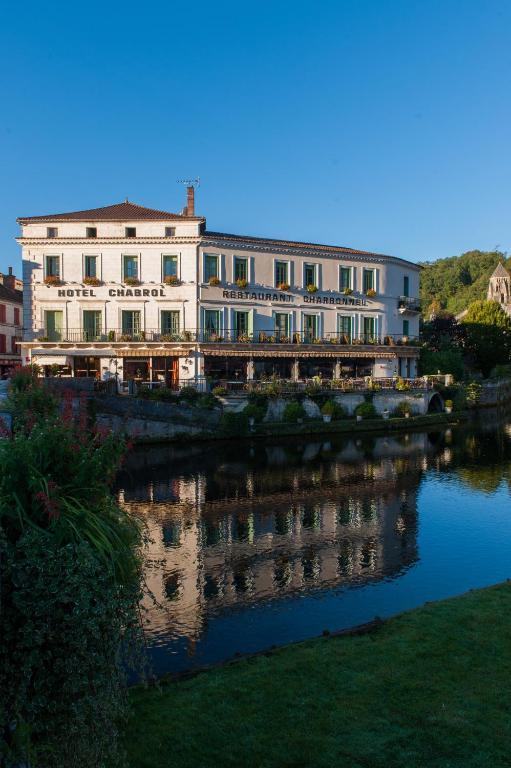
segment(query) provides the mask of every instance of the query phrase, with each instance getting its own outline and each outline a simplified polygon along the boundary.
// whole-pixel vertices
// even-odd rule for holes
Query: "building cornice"
[[[190,236],[188,237],[174,237],[170,238],[162,237],[147,237],[127,238],[121,237],[91,238],[69,237],[52,238],[20,237],[16,238],[16,242],[23,246],[47,246],[49,247],[59,245],[82,245],[93,248],[94,244],[105,245],[111,244],[118,245],[134,245],[138,244],[142,245],[153,244],[170,245],[168,246],[187,244],[198,245],[200,241],[200,236]]]

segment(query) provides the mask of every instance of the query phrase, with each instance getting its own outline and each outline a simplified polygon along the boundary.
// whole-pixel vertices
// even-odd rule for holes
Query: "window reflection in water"
[[[451,430],[440,433],[350,439],[333,437],[327,442],[284,442],[278,445],[223,445],[221,452],[201,447],[146,448],[131,455],[119,483],[119,500],[146,521],[151,538],[145,578],[159,605],[148,602],[149,635],[199,641],[211,618],[260,604],[326,592],[397,577],[417,561],[417,493],[424,471],[451,472],[460,454],[472,462],[455,470],[464,483],[492,493],[501,481],[500,464],[484,468],[485,457],[503,448],[493,439],[485,445]]]

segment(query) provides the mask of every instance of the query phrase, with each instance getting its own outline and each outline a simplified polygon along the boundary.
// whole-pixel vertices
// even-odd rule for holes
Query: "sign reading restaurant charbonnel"
[[[294,302],[295,296],[291,294],[271,292],[255,292],[239,290],[224,290],[222,294],[225,299],[241,300],[264,301],[290,303]],[[357,298],[350,296],[330,296],[311,294],[307,294],[295,298],[299,298],[305,303],[328,305],[363,306],[367,306],[368,302],[365,298]]]

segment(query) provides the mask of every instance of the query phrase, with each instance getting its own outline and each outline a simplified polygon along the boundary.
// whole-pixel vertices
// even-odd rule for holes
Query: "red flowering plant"
[[[115,576],[125,577],[138,571],[137,553],[140,531],[138,523],[126,512],[120,509],[111,493],[111,487],[127,447],[122,439],[92,423],[88,413],[87,394],[66,392],[60,397],[53,393],[30,371],[23,371],[11,392],[9,402],[14,418],[14,436],[0,446],[0,527],[14,540],[28,527],[35,527],[56,537],[60,543],[87,541]]]

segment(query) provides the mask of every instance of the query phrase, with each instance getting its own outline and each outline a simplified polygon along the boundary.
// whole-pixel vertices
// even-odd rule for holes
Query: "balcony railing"
[[[35,335],[38,342],[67,343],[190,343],[260,345],[336,346],[416,346],[419,342],[418,337],[414,336],[393,334],[378,336],[370,333],[354,335],[339,333],[327,333],[317,337],[312,333],[294,333],[288,335],[279,331],[257,331],[250,333],[234,330],[212,331],[191,331],[185,330],[178,333],[166,332],[159,330],[149,330],[130,332],[123,330],[111,330],[94,332],[81,329],[71,329],[59,331],[41,331]]]
[[[413,314],[420,313],[421,309],[420,300],[417,298],[401,296],[398,300],[398,309],[401,315],[408,312]]]

